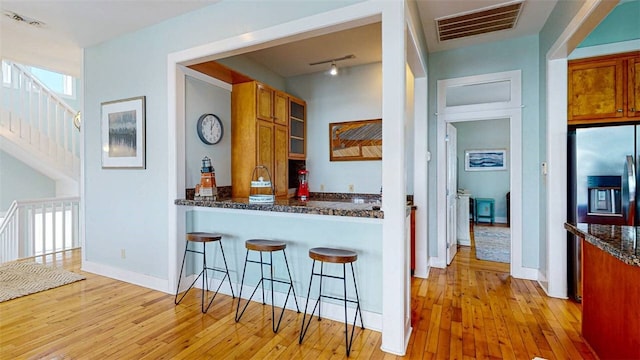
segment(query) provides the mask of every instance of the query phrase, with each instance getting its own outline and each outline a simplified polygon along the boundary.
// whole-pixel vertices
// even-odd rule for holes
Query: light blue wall
[[[458,189],[467,189],[473,198],[491,198],[495,200],[495,217],[500,218],[500,222],[506,222],[507,211],[506,204],[506,194],[510,189],[509,181],[510,157],[509,119],[490,120],[463,122],[458,122],[454,124],[457,130],[458,185]],[[507,170],[495,171],[465,171],[465,150],[483,150],[485,149],[507,149],[507,155],[506,160]]]
[[[340,69],[340,75],[334,77],[322,72],[287,79],[287,92],[306,100],[307,104],[307,167],[310,172],[310,189],[314,192],[320,192],[320,186],[324,184],[324,192],[349,192],[348,184],[353,184],[355,193],[366,193],[379,194],[382,178],[382,161],[329,161],[329,123],[382,118],[382,67],[381,63]]]
[[[539,67],[538,36],[529,36],[521,38],[433,53],[429,56],[429,95],[429,107],[434,110],[429,112],[429,148],[433,159],[437,158],[436,137],[437,123],[435,114],[436,108],[437,80],[515,70],[522,70],[522,104],[524,105],[522,113],[522,149],[523,207],[522,211],[523,225],[523,267],[538,268],[538,260],[540,225],[540,196],[541,178],[539,174],[540,148],[547,145],[541,141],[539,118]],[[438,211],[434,200],[429,205],[429,243],[430,255],[437,256],[436,215]],[[436,161],[429,161],[429,173],[432,179],[437,175]],[[429,198],[436,199],[435,180],[429,181]]]
[[[14,200],[22,200],[55,197],[56,193],[55,181],[30,167],[14,157],[5,152],[0,151],[0,212],[6,211]]]
[[[185,136],[186,148],[186,187],[193,188],[200,180],[201,161],[206,155],[210,158],[214,167],[217,186],[231,186],[231,92],[224,89],[191,77],[186,77],[185,92],[186,132]],[[211,112],[220,118],[223,124],[223,138],[218,144],[212,145],[204,144],[197,135],[196,125],[200,116]]]
[[[271,26],[343,6],[358,1],[255,2],[223,1],[202,9],[85,49],[84,56],[85,91],[84,104],[84,165],[86,242],[84,247],[86,260],[163,279],[167,278],[168,267],[167,240],[168,203],[166,197],[168,189],[168,153],[167,146],[169,138],[167,120],[167,57],[169,53]],[[146,169],[102,169],[100,165],[100,102],[146,95]],[[127,259],[120,259],[120,249],[126,249]]]
[[[611,13],[582,41],[578,47],[586,47],[625,41],[640,39],[640,1],[635,0],[622,3],[615,7]]]

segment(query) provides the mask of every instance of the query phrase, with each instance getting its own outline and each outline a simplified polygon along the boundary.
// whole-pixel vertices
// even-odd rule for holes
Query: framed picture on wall
[[[483,150],[465,150],[465,171],[485,171],[506,170],[506,149],[487,149]]]
[[[130,168],[145,169],[145,96],[101,103],[101,127],[102,149],[102,168]]]
[[[330,155],[330,161],[349,161],[372,160],[382,160],[382,119],[373,119],[371,120],[364,120],[334,123],[329,123]]]

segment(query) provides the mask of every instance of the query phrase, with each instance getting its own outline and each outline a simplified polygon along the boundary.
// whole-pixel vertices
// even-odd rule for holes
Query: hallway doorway
[[[532,273],[522,266],[522,122],[521,99],[521,71],[512,71],[459,78],[438,81],[437,160],[437,187],[436,191],[438,208],[444,209],[446,205],[446,124],[489,121],[504,118],[508,123],[509,161],[505,163],[509,179],[508,191],[510,195],[509,213],[511,229],[510,238],[510,274],[515,277],[532,279]],[[447,241],[446,237],[447,211],[441,211],[437,217],[437,232],[438,254],[433,263],[435,267],[446,267]],[[495,98],[487,98],[486,93],[494,94]]]

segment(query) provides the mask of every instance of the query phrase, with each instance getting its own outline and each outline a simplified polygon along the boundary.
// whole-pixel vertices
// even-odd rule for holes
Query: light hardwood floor
[[[345,358],[343,323],[325,320],[313,323],[302,345],[298,345],[298,334],[302,315],[291,311],[286,312],[278,335],[271,332],[271,307],[254,304],[248,308],[240,323],[235,323],[234,318],[236,300],[220,294],[206,315],[200,314],[199,292],[190,293],[181,305],[175,306],[171,295],[84,272],[86,280],[36,294],[0,303],[0,359],[324,359]],[[594,359],[580,336],[580,306],[569,301],[548,298],[536,283],[508,277],[508,265],[476,260],[470,247],[461,247],[451,266],[446,269],[431,269],[430,279],[412,279],[412,298],[413,332],[405,358],[416,359],[504,359],[531,359],[536,356],[552,359]],[[380,332],[356,330],[351,359],[393,359],[400,358],[382,352]],[[80,273],[80,251],[74,251],[36,260]]]

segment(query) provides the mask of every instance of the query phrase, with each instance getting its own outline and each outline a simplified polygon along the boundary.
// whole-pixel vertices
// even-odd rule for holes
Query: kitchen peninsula
[[[381,331],[382,295],[382,221],[384,214],[379,203],[369,198],[352,200],[341,199],[300,201],[295,199],[278,199],[272,204],[250,204],[247,198],[233,198],[213,201],[179,199],[174,202],[185,216],[186,232],[195,231],[222,233],[224,250],[234,288],[239,286],[245,254],[245,240],[258,238],[285,241],[297,299],[304,302],[311,272],[311,260],[308,255],[309,248],[322,246],[348,249],[358,252],[358,261],[354,263],[365,327]],[[343,321],[344,309],[341,305],[323,301],[323,317]],[[322,285],[335,296],[342,296],[342,283],[327,281]],[[273,257],[276,278],[281,277],[285,265],[279,257]],[[246,283],[257,283],[260,271],[255,271],[251,274],[247,273]],[[275,284],[275,297],[282,296],[281,304],[288,289]],[[341,268],[324,267],[326,272],[341,273]],[[220,254],[216,256],[208,261],[221,261]],[[227,290],[224,285],[221,291],[230,294]],[[317,297],[313,290],[310,297]],[[403,243],[399,238],[398,247]]]
[[[612,225],[588,224],[573,224],[565,223],[565,229],[582,239],[582,277],[583,281],[582,314],[582,335],[600,359],[640,359],[640,308],[637,303],[640,296],[640,249],[638,241],[640,237],[640,227]]]
[[[247,198],[235,198],[216,201],[194,200],[181,199],[175,201],[175,205],[181,205],[205,207],[244,210],[252,210],[289,213],[305,214],[328,215],[373,218],[383,218],[383,213],[380,209],[380,204],[373,202],[363,203],[348,201],[318,201],[314,200],[306,201],[302,201],[295,199],[276,199],[273,204],[254,203],[250,203]]]

